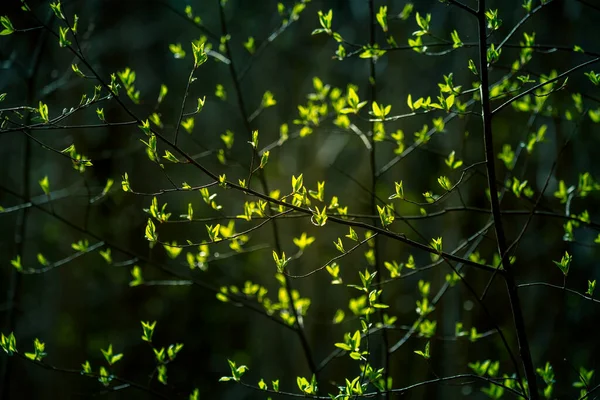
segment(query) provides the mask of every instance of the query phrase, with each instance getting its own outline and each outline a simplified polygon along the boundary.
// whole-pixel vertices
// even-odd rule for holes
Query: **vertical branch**
[[[16,323],[16,308],[19,301],[22,276],[15,268],[12,268],[9,280],[9,286],[7,294],[7,311],[4,323],[2,326],[3,332],[6,328],[7,334],[14,331]],[[44,29],[40,35],[37,42],[26,77],[26,104],[32,104],[35,96],[35,78],[39,69],[42,51],[46,41],[47,33]],[[23,187],[23,198],[25,202],[30,201],[31,167],[31,156],[32,146],[30,137],[27,135],[23,135],[23,158],[22,175],[21,179]],[[14,241],[17,255],[23,256],[25,248],[25,238],[28,220],[29,210],[29,206],[19,212],[16,225]],[[9,384],[11,381],[11,361],[8,357],[4,357],[0,369],[0,399],[9,397]],[[24,125],[29,125],[32,113],[28,112]],[[52,19],[54,14],[51,11],[48,16],[48,22]]]
[[[318,369],[313,357],[311,349],[298,313],[292,293],[291,281],[288,275],[284,273],[285,281],[285,287],[287,295],[290,300],[290,307],[296,321],[295,330],[301,343],[307,362],[312,374],[316,376],[318,381]],[[252,129],[242,94],[240,83],[235,67],[235,63],[231,53],[229,43],[225,41],[226,56],[230,59],[229,70],[236,94],[239,109],[249,140],[252,140]],[[272,218],[271,223],[276,253],[282,253],[280,237],[277,220]],[[221,22],[222,36],[228,35],[228,31],[222,0],[217,0],[219,5],[219,13]],[[269,189],[264,170],[260,169],[258,175],[263,192],[268,195]],[[246,186],[249,188],[253,170],[257,150],[253,148],[252,159],[249,178]],[[267,212],[270,217],[271,210],[267,207]]]
[[[371,176],[371,187],[370,191],[371,195],[370,203],[371,207],[371,214],[377,216],[377,192],[376,194],[377,182],[376,143],[374,139],[376,122],[371,122],[370,149],[369,149]],[[383,349],[383,362],[384,372],[383,377],[386,390],[387,388],[387,378],[389,375],[389,342],[387,329],[382,329]],[[371,102],[375,102],[377,98],[376,73],[376,58],[369,58],[370,68],[369,85]],[[371,46],[374,46],[376,41],[375,34],[376,25],[375,22],[376,18],[374,0],[369,0],[369,41]],[[374,258],[375,268],[377,273],[376,278],[377,285],[381,284],[380,246],[381,245],[379,235],[376,235],[374,239]],[[373,224],[377,226],[379,222],[376,216],[373,220]],[[379,313],[379,318],[383,321],[382,316],[383,312],[380,308]],[[383,302],[382,297],[379,301]]]
[[[481,82],[480,88],[481,92],[484,145],[492,214],[495,230],[498,250],[501,259],[505,259],[507,251],[506,239],[502,222],[501,213],[497,191],[495,164],[495,155],[493,145],[492,122],[492,114],[490,100],[487,54],[487,38],[485,8],[485,0],[480,0],[477,14],[478,24],[479,58]],[[529,398],[535,400],[539,398],[535,373],[525,326],[523,312],[512,267],[507,261],[502,267],[506,272],[504,276],[517,336],[519,350],[529,390]]]

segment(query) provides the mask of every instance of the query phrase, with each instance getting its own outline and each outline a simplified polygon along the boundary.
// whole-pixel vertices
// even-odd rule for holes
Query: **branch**
[[[549,80],[536,85],[528,89],[516,96],[507,101],[501,105],[491,112],[490,116],[494,115],[510,104],[519,99],[546,85],[550,84],[559,80],[582,68],[600,61],[600,56],[591,60],[589,60],[570,69],[562,73],[556,77]]]
[[[486,11],[485,0],[480,0],[478,12],[479,48],[479,58],[481,82],[480,88],[481,94],[484,143],[487,167],[488,185],[490,193],[491,207],[496,234],[497,245],[500,256],[503,259],[507,251],[506,240],[502,222],[501,211],[497,194],[495,163],[495,154],[493,146],[492,121],[493,114],[491,110],[488,72],[487,51]],[[534,369],[518,292],[512,269],[509,263],[506,263],[504,276],[511,306],[518,342],[521,357],[527,381],[530,398],[535,400],[539,398],[535,373]],[[519,382],[520,387],[525,391],[523,384]]]
[[[477,11],[470,7],[456,0],[447,0],[447,2],[465,11],[474,16],[477,16]]]
[[[290,300],[290,310],[295,319],[295,328],[302,346],[303,351],[311,372],[318,378],[318,372],[306,334],[297,309],[292,291],[292,286],[289,277],[285,276],[285,289]],[[237,97],[239,110],[250,141],[252,140],[252,130],[244,102],[240,85],[240,81],[237,76],[234,61],[230,50],[229,41],[225,41],[225,48],[227,56],[230,60],[229,69],[236,93]],[[224,10],[224,4],[221,0],[217,0],[219,9],[219,14],[223,36],[229,35]],[[277,253],[282,253],[277,222],[273,218],[272,223],[273,236],[275,243],[275,248]],[[258,150],[252,147],[252,155],[248,178],[246,184],[247,189],[250,190],[251,182],[255,160]],[[259,177],[263,191],[269,193],[267,181],[263,170],[259,170]],[[268,212],[270,215],[271,211],[269,208]]]

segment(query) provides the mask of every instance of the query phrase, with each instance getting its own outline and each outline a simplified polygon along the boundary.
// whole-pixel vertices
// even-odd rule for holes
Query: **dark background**
[[[152,350],[141,339],[140,321],[157,321],[154,345],[186,344],[174,363],[169,364],[169,389],[154,381],[150,386],[172,398],[183,397],[197,386],[201,398],[230,399],[261,398],[265,396],[239,385],[218,383],[219,376],[229,375],[228,358],[251,368],[244,378],[249,383],[280,379],[282,391],[296,391],[295,377],[310,374],[297,334],[249,310],[216,301],[213,289],[250,280],[269,288],[269,296],[275,299],[278,287],[272,258],[273,240],[269,225],[251,234],[248,253],[231,256],[227,244],[214,245],[207,272],[188,271],[184,253],[171,261],[159,245],[150,251],[143,234],[151,198],[121,192],[120,177],[127,171],[134,191],[151,193],[170,186],[168,180],[145,155],[140,129],[130,125],[92,129],[78,128],[31,131],[31,136],[59,151],[72,144],[95,163],[82,174],[73,169],[70,161],[14,131],[0,134],[0,205],[7,209],[32,199],[43,206],[0,214],[0,332],[15,332],[19,351],[31,351],[34,337],[46,343],[48,365],[75,370],[87,359],[95,369],[104,364],[100,349],[111,345],[125,357],[111,369],[117,375],[146,385],[154,365]],[[348,42],[366,44],[370,38],[368,1],[312,1],[297,20],[253,60],[241,44],[252,35],[259,46],[282,24],[275,1],[228,1],[225,10],[233,61],[238,72],[252,63],[240,86],[248,114],[258,108],[264,90],[273,91],[278,106],[265,110],[251,125],[260,132],[261,147],[278,139],[280,124],[288,122],[293,133],[298,104],[305,104],[314,77],[343,90],[350,81],[358,86],[361,99],[368,100],[369,61],[355,57],[343,61],[331,60],[337,44],[325,35],[309,35],[318,25],[317,11],[333,9],[333,26]],[[66,15],[80,15],[80,40],[88,61],[104,79],[128,66],[136,71],[142,104],[125,103],[143,120],[152,111],[162,82],[170,91],[160,108],[166,137],[172,137],[191,64],[190,41],[207,33],[185,19],[183,8],[189,3],[202,20],[215,51],[222,31],[217,1],[93,1],[63,2]],[[564,215],[564,206],[552,196],[560,179],[573,186],[583,170],[597,176],[598,128],[586,117],[570,122],[563,117],[572,93],[584,93],[584,107],[597,108],[600,96],[580,70],[569,78],[568,86],[546,100],[559,110],[554,117],[519,113],[508,107],[493,119],[496,154],[506,142],[515,148],[543,124],[549,125],[545,140],[531,155],[520,158],[515,170],[521,180],[527,179],[538,196],[553,163],[557,162],[540,207]],[[358,136],[326,122],[305,139],[294,139],[273,150],[265,173],[271,189],[289,191],[291,176],[303,173],[305,185],[312,189],[325,178],[327,203],[334,194],[354,214],[370,214],[370,181],[369,155]],[[596,304],[553,288],[533,287],[520,290],[535,366],[551,361],[557,375],[556,398],[574,398],[578,366],[594,369],[598,355]],[[0,92],[9,93],[2,107],[48,103],[51,117],[77,104],[83,93],[92,94],[95,81],[77,78],[70,69],[75,57],[42,29],[0,37]],[[439,322],[429,365],[412,351],[423,348],[427,340],[414,337],[390,359],[395,388],[439,376],[468,372],[467,363],[485,359],[500,360],[502,374],[514,372],[507,353],[496,333],[471,344],[467,339],[453,340],[455,321],[485,333],[494,326],[462,285],[448,291],[430,318]],[[203,165],[236,181],[247,176],[250,151],[229,68],[212,57],[195,74],[186,110],[192,110],[198,97],[208,98],[192,135],[180,131],[181,146],[190,155],[224,147],[218,137],[230,128],[236,135],[228,166],[221,166],[213,153],[199,159]],[[594,229],[578,227],[573,243],[562,241],[564,219],[534,217],[518,248],[516,268],[519,283],[540,281],[563,285],[561,272],[551,263],[569,250],[574,259],[567,286],[584,293],[589,279],[598,279]],[[420,202],[426,189],[441,193],[435,179],[444,173],[456,183],[461,173],[447,170],[442,160],[454,149],[467,166],[484,160],[480,116],[470,115],[447,123],[446,129],[382,176],[376,194],[385,200],[393,191],[393,182],[403,180],[407,198]],[[454,83],[469,90],[476,77],[466,68],[469,58],[477,59],[477,47],[466,47],[442,56],[426,56],[407,50],[389,52],[377,62],[377,101],[392,105],[392,115],[407,113],[406,96],[436,98],[443,74],[454,73]],[[292,281],[293,287],[312,301],[304,325],[317,363],[326,357],[345,333],[359,328],[347,305],[359,292],[331,284],[325,270],[307,278]],[[5,398],[88,398],[100,393],[106,398],[150,398],[147,393],[130,389],[106,393],[95,379],[45,369],[2,353],[0,359],[9,369]],[[536,43],[598,51],[598,2],[555,1],[527,20],[508,43],[518,44],[524,32],[536,32]],[[153,265],[138,261],[146,281],[174,279],[156,264],[203,285],[128,287],[132,256],[113,249],[113,260],[129,265],[108,265],[93,252],[43,274],[16,276],[9,261],[21,253],[24,267],[37,268],[37,252],[56,262],[72,254],[71,243],[84,239],[99,242],[75,228],[86,226],[94,235],[151,260]],[[317,229],[306,217],[279,221],[283,248],[289,256],[297,251],[291,240],[305,231],[318,240],[289,266],[293,274],[307,273],[338,254],[331,242],[347,233],[347,228],[331,224]],[[399,326],[389,333],[394,344],[414,321],[418,279],[430,280],[436,294],[450,269],[443,265],[385,286],[384,297]],[[485,225],[489,214],[463,211],[411,222],[424,238],[443,236],[445,249],[451,249]],[[447,39],[455,28],[465,44],[477,42],[476,20],[460,10],[432,0],[415,2],[415,11],[432,14],[432,32]],[[243,194],[212,187],[224,212],[211,211],[197,192],[160,195],[176,221],[192,201],[197,217],[242,214]],[[454,195],[427,209],[429,213],[460,204],[488,208],[484,165]],[[560,73],[590,58],[585,55],[557,51],[535,54],[526,71],[533,79],[554,69]],[[517,353],[510,308],[502,280],[496,278],[485,303]],[[333,361],[323,370],[320,393],[336,392],[334,385],[359,374],[357,365],[346,356]],[[483,398],[477,384],[470,386],[429,386],[409,392],[406,398]],[[160,239],[198,242],[206,238],[204,222],[168,224],[159,227]],[[504,27],[489,39],[497,44],[524,15],[520,1],[495,1],[487,7],[498,8]],[[410,252],[420,267],[430,262],[430,255],[382,238],[379,259],[405,261]],[[387,133],[402,129],[410,146],[414,132],[444,112],[403,119],[386,125]],[[194,167],[166,163],[168,173],[176,183],[205,184],[210,180]],[[340,261],[344,283],[355,283],[367,264],[360,250]],[[19,9],[19,1],[2,1],[0,14],[9,16],[18,30],[40,25]],[[417,28],[413,15],[406,21],[390,19],[390,31],[401,46]],[[506,47],[490,75],[491,83],[505,74],[520,50]],[[598,218],[596,194],[572,201],[572,214],[588,210],[593,221]],[[58,31],[58,23],[45,2],[29,2],[35,15]],[[506,216],[504,223],[509,241],[517,238],[527,216]],[[100,105],[111,122],[131,120],[114,100]],[[68,118],[67,125],[98,123],[93,106]],[[508,210],[529,210],[533,202],[507,194],[501,205]],[[377,144],[376,161],[379,168],[393,158],[394,143]],[[481,294],[489,275],[466,268],[468,282]],[[478,249],[490,264],[496,241],[491,228]],[[47,175],[57,196],[50,208],[37,182]],[[108,177],[116,181],[108,197],[89,206],[88,199],[101,192]],[[390,17],[400,14],[405,1],[375,1],[376,8],[387,4]],[[188,54],[184,60],[174,59],[167,46],[181,42]],[[418,206],[395,202],[400,215],[419,215]],[[339,307],[350,317],[340,326],[329,322]],[[399,221],[393,229],[421,242],[421,238]],[[365,111],[354,122],[367,133],[369,125]],[[216,83],[225,85],[227,101],[214,96]],[[509,174],[498,159],[498,180]],[[236,222],[238,232],[255,223]],[[385,39],[377,27],[377,41],[385,47]],[[570,142],[558,157],[561,146],[570,137]],[[8,299],[16,289],[14,307]]]

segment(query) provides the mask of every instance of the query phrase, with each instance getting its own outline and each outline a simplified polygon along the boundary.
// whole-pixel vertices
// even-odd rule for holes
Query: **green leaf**
[[[419,355],[425,359],[427,360],[430,359],[430,342],[428,341],[425,347],[424,351],[418,350],[413,352],[416,354]]]
[[[131,272],[130,272],[133,279],[129,282],[129,286],[132,287],[138,286],[144,283],[144,281],[140,267],[136,265],[132,268]]]
[[[179,43],[175,44],[171,44],[169,45],[169,49],[176,59],[181,59],[185,57],[186,53],[181,44],[182,43]]]
[[[251,54],[254,54],[255,50],[255,41],[254,37],[250,36],[251,37],[248,37],[247,41],[243,43],[244,48]]]
[[[16,258],[11,260],[11,265],[18,271],[22,271],[23,268],[21,262],[21,256],[17,254]]]
[[[106,350],[102,349],[101,350],[102,353],[109,365],[112,365],[121,360],[123,356],[123,354],[114,354],[113,351],[112,344],[109,344],[109,346]]]
[[[379,10],[376,15],[376,19],[381,28],[382,28],[383,32],[388,32],[387,15],[387,6],[380,6]]]
[[[100,250],[99,253],[102,258],[109,264],[113,263],[112,262],[111,250],[112,249],[108,248],[105,250]]]
[[[122,190],[125,192],[130,192],[132,191],[130,185],[128,175],[128,173],[124,173],[124,174],[122,177]]]
[[[175,155],[172,154],[169,150],[165,150],[165,155],[163,155],[163,158],[167,159],[169,161],[174,163],[178,163],[180,162]]]
[[[277,102],[274,97],[271,91],[266,91],[263,95],[263,97],[261,103],[261,107],[264,108],[268,108],[273,106],[277,104]]]
[[[13,333],[12,332],[8,335],[10,336],[5,336],[3,332],[0,336],[0,347],[10,356],[12,356],[16,351],[17,353],[16,343],[16,339]]]
[[[195,121],[193,117],[189,117],[187,118],[181,122],[181,125],[190,135],[194,129]]]
[[[59,46],[63,48],[71,45],[71,41],[67,40],[67,35],[71,28],[59,26]]]
[[[44,123],[48,123],[49,121],[48,106],[42,102],[40,100],[38,110],[40,117]]]
[[[60,1],[56,1],[58,2],[50,3],[50,6],[56,17],[62,20],[65,20],[65,17],[61,9],[61,3]]]
[[[37,182],[39,183],[39,184],[45,195],[50,195],[50,184],[48,176],[46,176]]]
[[[13,27],[12,23],[8,17],[9,16],[2,16],[0,17],[0,21],[1,25],[5,28],[1,31],[0,30],[0,35],[3,36],[9,35],[16,31],[14,27]]]
[[[565,254],[560,261],[553,261],[553,262],[562,272],[565,277],[568,275],[570,266],[572,260],[572,256],[567,252],[565,252]]]
[[[315,238],[313,237],[308,237],[307,233],[303,232],[299,238],[295,238],[293,239],[293,243],[298,247],[300,251],[302,251],[307,247],[312,244],[315,240]]]
[[[292,189],[294,193],[299,193],[303,186],[303,174],[301,174],[297,177],[293,175],[292,178]]]
[[[197,44],[194,42],[192,42],[192,47],[194,59],[194,69],[196,69],[201,65],[205,63],[208,59],[208,57],[204,49],[205,44],[203,43]]]
[[[591,297],[593,297],[596,286],[596,280],[588,280],[588,288],[586,292],[586,294],[590,296]]]

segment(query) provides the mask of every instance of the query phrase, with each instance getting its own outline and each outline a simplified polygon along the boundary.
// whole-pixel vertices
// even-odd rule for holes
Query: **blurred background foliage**
[[[218,383],[219,377],[229,374],[227,358],[249,366],[248,381],[280,379],[282,390],[295,390],[295,376],[311,376],[297,334],[244,308],[217,301],[211,288],[253,281],[267,287],[272,298],[278,290],[272,258],[273,240],[269,225],[251,233],[246,253],[233,254],[226,244],[213,245],[207,271],[188,270],[184,251],[175,261],[168,258],[160,245],[150,251],[143,234],[151,197],[121,192],[119,182],[126,171],[136,192],[154,192],[171,186],[163,173],[146,156],[140,130],[134,125],[87,128],[77,126],[98,122],[94,106],[70,116],[67,129],[35,130],[32,137],[59,151],[72,144],[95,164],[79,174],[67,159],[44,148],[19,131],[0,135],[0,205],[8,209],[32,200],[43,205],[0,214],[0,332],[14,330],[19,348],[29,351],[36,336],[46,343],[49,364],[75,370],[87,359],[96,368],[104,362],[100,349],[111,345],[125,356],[113,369],[113,373],[146,384],[154,364],[152,351],[140,339],[140,321],[157,321],[154,343],[161,346],[181,341],[186,346],[169,368],[169,391],[154,381],[150,386],[175,398],[199,387],[201,398],[226,399],[265,398],[239,385]],[[344,91],[350,82],[358,86],[361,99],[368,100],[369,60],[354,57],[341,61],[331,59],[338,45],[326,35],[310,36],[318,24],[317,11],[333,9],[333,27],[350,43],[366,44],[369,40],[369,10],[367,0],[312,1],[295,21],[254,58],[242,45],[251,35],[259,48],[283,24],[275,1],[229,0],[224,8],[232,56],[238,75],[247,68],[240,85],[248,115],[259,108],[264,91],[271,90],[278,104],[261,112],[250,126],[260,132],[260,148],[279,139],[280,125],[288,122],[291,134],[299,128],[291,123],[313,89],[313,77]],[[135,71],[142,102],[129,108],[142,120],[154,110],[161,83],[170,89],[159,109],[167,138],[174,131],[191,65],[191,42],[204,34],[217,52],[222,31],[218,1],[63,1],[63,12],[80,16],[80,43],[89,62],[104,79],[128,67]],[[305,138],[294,138],[272,150],[266,173],[270,188],[289,192],[291,176],[303,173],[306,187],[315,189],[317,181],[326,180],[326,201],[334,195],[355,214],[371,214],[369,154],[359,136],[326,121]],[[564,206],[552,196],[560,180],[575,186],[581,171],[598,178],[598,127],[585,118],[567,122],[562,111],[553,116],[522,114],[509,107],[494,118],[495,149],[509,143],[514,150],[544,123],[548,126],[546,141],[520,160],[514,170],[539,193],[555,160],[556,164],[540,208],[564,214]],[[592,302],[556,290],[536,286],[520,290],[535,364],[553,363],[558,380],[557,395],[568,394],[579,365],[594,369],[599,347],[593,323],[598,315]],[[79,104],[82,94],[93,94],[94,80],[76,78],[71,69],[75,57],[42,29],[0,38],[0,92],[9,93],[1,107],[47,103],[52,116]],[[251,152],[228,65],[213,57],[197,71],[186,110],[193,108],[198,97],[207,97],[192,134],[180,132],[180,146],[210,169],[236,181],[247,176]],[[449,291],[431,316],[439,322],[430,366],[412,352],[427,342],[415,336],[392,356],[390,369],[396,388],[432,377],[430,368],[440,376],[469,371],[466,363],[490,358],[501,361],[501,372],[512,373],[512,363],[495,333],[479,341],[451,340],[457,320],[484,333],[493,327],[467,290],[459,286]],[[376,194],[384,200],[393,193],[393,182],[403,180],[406,197],[423,202],[423,191],[440,192],[435,179],[446,174],[456,183],[461,173],[448,171],[443,161],[453,149],[466,166],[483,161],[481,118],[475,114],[453,119],[446,128],[380,177]],[[476,79],[467,68],[468,59],[477,59],[477,47],[468,46],[441,56],[428,56],[409,50],[390,51],[376,62],[376,95],[379,102],[392,105],[392,115],[407,113],[406,97],[437,96],[444,75],[453,73],[455,83],[469,90]],[[563,219],[535,217],[518,247],[516,268],[518,282],[544,281],[562,285],[561,273],[552,263],[568,250],[575,259],[567,285],[584,293],[588,279],[598,279],[594,230],[580,227],[571,242],[563,242]],[[343,285],[331,287],[329,275],[324,270],[307,278],[291,280],[294,288],[312,300],[304,326],[317,363],[330,354],[345,332],[359,327],[348,308],[348,300],[358,295]],[[519,44],[524,32],[535,33],[537,43],[597,50],[599,7],[582,1],[555,0],[525,22],[509,43]],[[3,394],[11,398],[88,398],[103,391],[98,381],[43,369],[2,354],[0,360],[10,368]],[[81,232],[81,228],[166,268],[162,269],[138,261],[146,281],[173,279],[165,270],[198,280],[202,285],[128,287],[132,255],[112,249],[114,265],[108,265],[95,251],[45,274],[17,275],[9,262],[20,253],[24,266],[38,268],[36,253],[53,261],[72,255],[71,243],[84,239],[99,241]],[[289,256],[297,251],[291,240],[305,231],[318,240],[289,266],[292,274],[306,274],[338,253],[330,243],[348,230],[333,223],[318,229],[305,217],[279,221],[283,249]],[[390,342],[397,342],[416,318],[417,280],[426,279],[438,290],[450,268],[445,265],[386,285],[383,294],[398,327],[390,332]],[[445,249],[451,249],[483,227],[489,214],[462,211],[410,222],[424,238],[443,236]],[[477,42],[476,21],[460,10],[432,0],[415,1],[415,11],[432,14],[432,32],[446,40],[455,28],[465,43]],[[159,195],[176,221],[191,201],[199,218],[242,214],[243,194],[214,187],[222,212],[211,210],[196,192]],[[481,164],[455,195],[426,209],[430,213],[461,204],[487,209],[485,168]],[[561,51],[539,51],[525,69],[533,80],[555,69],[560,73],[585,60],[587,56]],[[597,108],[598,92],[579,71],[547,102],[560,110],[571,106],[571,93],[584,93],[586,107]],[[517,352],[513,324],[503,282],[496,278],[485,302]],[[376,7],[387,4],[391,36],[402,46],[417,28],[414,18],[399,19],[406,1],[375,1]],[[409,398],[483,398],[478,386],[426,386],[409,393]],[[207,238],[203,222],[160,225],[160,239],[198,242]],[[329,363],[320,376],[323,391],[358,373],[356,364],[344,356]],[[381,238],[379,259],[403,261],[412,253],[419,267],[430,263],[430,255],[393,241]],[[498,9],[504,27],[489,40],[499,42],[525,14],[518,1],[490,1],[489,8]],[[385,124],[388,134],[401,128],[410,146],[414,133],[432,121],[431,113]],[[210,179],[192,166],[165,164],[175,183],[206,184]],[[368,266],[361,250],[340,261],[344,283],[358,283],[358,272]],[[9,16],[18,29],[40,25],[19,9],[20,1],[2,1],[0,14]],[[520,50],[506,47],[490,74],[492,83],[505,74]],[[573,201],[572,213],[588,210],[592,220],[598,219],[597,194]],[[59,25],[46,2],[30,1],[33,12],[56,31]],[[108,122],[132,120],[113,100],[102,103]],[[216,156],[226,129],[236,133],[224,167]],[[528,216],[508,215],[505,220],[508,238],[515,239]],[[379,169],[393,158],[394,142],[377,144],[376,161]],[[490,263],[496,248],[492,230],[487,232],[478,251]],[[481,293],[489,275],[467,268],[467,280]],[[506,195],[504,209],[529,210],[533,201]],[[103,394],[105,398],[147,398],[149,394],[131,389]],[[48,205],[37,181],[49,177],[54,200]],[[101,192],[109,177],[116,182],[108,196],[90,205],[88,200]],[[396,202],[400,215],[419,215],[419,206]],[[175,59],[168,47],[179,42],[188,53],[184,59]],[[345,309],[348,319],[338,326],[330,323],[337,308]],[[399,221],[393,229],[421,242],[420,237]],[[188,4],[201,19],[202,30],[183,13]],[[354,121],[366,133],[369,128],[366,112]],[[214,96],[217,83],[225,86],[226,100]],[[509,174],[498,159],[498,180]],[[237,221],[238,232],[256,223]],[[377,42],[387,48],[381,29],[377,29]],[[16,290],[14,307],[7,298]],[[573,138],[558,157],[563,142]],[[381,348],[378,336],[371,346]],[[295,4],[282,1],[288,11]]]

